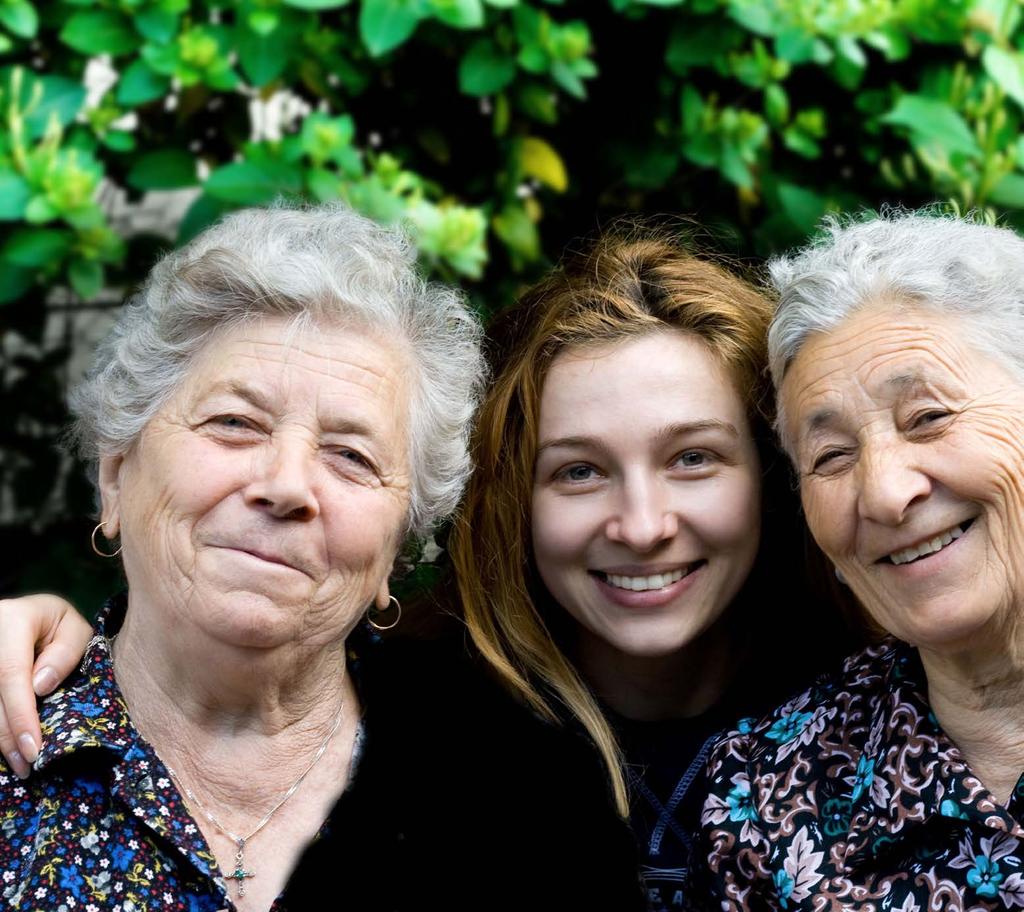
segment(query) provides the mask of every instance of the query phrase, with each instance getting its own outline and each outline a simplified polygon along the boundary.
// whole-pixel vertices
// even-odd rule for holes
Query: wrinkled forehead
[[[910,397],[925,395],[964,395],[979,378],[980,370],[993,360],[973,345],[963,319],[917,307],[912,308],[878,305],[856,313],[830,331],[809,336],[791,363],[779,392],[787,439],[793,443],[832,421],[887,406]]]

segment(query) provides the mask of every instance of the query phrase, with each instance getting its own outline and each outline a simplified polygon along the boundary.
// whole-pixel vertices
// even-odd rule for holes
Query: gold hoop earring
[[[400,603],[397,598],[393,596],[389,596],[389,609],[392,602],[397,610],[397,614],[394,620],[389,624],[381,624],[375,621],[371,615],[376,609],[372,606],[367,613],[367,621],[376,631],[385,631],[394,628],[399,622],[401,618],[402,610]],[[385,611],[377,611],[377,614],[383,614]]]
[[[100,522],[93,530],[90,537],[92,549],[97,555],[106,558],[111,558],[117,556],[122,550],[120,544],[117,549],[117,550],[112,553],[107,553],[100,550],[97,545],[96,540],[96,535],[99,530],[103,528],[106,522]]]

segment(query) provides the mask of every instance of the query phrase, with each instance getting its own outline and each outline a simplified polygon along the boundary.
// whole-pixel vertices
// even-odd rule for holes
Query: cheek
[[[760,498],[761,494],[759,478],[745,475],[724,480],[722,484],[709,486],[699,497],[691,496],[681,508],[681,512],[708,544],[723,550],[736,550],[755,553],[759,542],[761,518]]]
[[[561,575],[567,570],[573,571],[585,565],[587,547],[593,539],[595,528],[600,525],[595,513],[596,502],[594,498],[582,497],[554,497],[542,491],[534,495],[531,505],[531,538],[534,560],[545,584],[554,592],[560,588]]]
[[[823,490],[820,480],[802,482],[800,491],[802,507],[807,525],[815,541],[828,557],[833,557],[843,549],[844,540],[848,537],[845,528],[845,511],[835,491]]]

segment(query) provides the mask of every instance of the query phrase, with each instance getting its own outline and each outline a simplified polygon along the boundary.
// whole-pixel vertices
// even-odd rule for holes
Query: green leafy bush
[[[13,557],[0,589],[31,585],[80,585],[91,498],[77,468],[68,470],[56,453],[74,317],[116,306],[171,239],[125,232],[115,213],[150,192],[181,191],[192,195],[176,236],[184,241],[229,209],[285,197],[346,201],[377,220],[407,223],[434,275],[463,284],[485,314],[502,305],[555,258],[563,244],[624,212],[689,213],[715,230],[716,244],[740,255],[761,255],[801,240],[827,210],[945,199],[958,208],[985,207],[1017,224],[1024,209],[1024,33],[1020,0],[322,0],[0,0],[0,314],[5,412],[0,435],[0,548]],[[265,108],[281,101],[292,114],[268,123]]]

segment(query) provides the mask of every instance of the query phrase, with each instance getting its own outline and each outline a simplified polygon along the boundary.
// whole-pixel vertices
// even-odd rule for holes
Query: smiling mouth
[[[233,550],[257,559],[266,563],[279,566],[305,573],[305,571],[295,565],[275,556],[257,551],[247,548],[224,546],[229,550]]]
[[[707,562],[702,560],[667,573],[642,576],[630,576],[605,573],[601,571],[591,571],[592,574],[606,583],[616,588],[637,592],[663,589],[691,574]]]
[[[923,559],[943,550],[966,533],[973,523],[974,517],[953,527],[928,540],[911,547],[894,552],[881,559],[879,563],[887,563],[895,565],[903,565]]]

